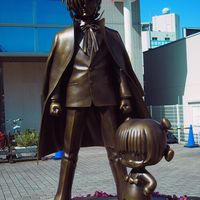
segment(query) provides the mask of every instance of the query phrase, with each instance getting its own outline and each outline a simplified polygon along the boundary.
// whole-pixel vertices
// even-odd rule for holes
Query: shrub
[[[19,134],[15,135],[15,141],[18,147],[19,146],[24,147],[38,145],[39,136],[37,132],[33,129],[26,129],[25,131]]]

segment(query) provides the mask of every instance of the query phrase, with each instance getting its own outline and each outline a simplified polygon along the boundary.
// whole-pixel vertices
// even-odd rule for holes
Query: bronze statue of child
[[[167,143],[167,136],[166,138],[167,131],[171,126],[170,122],[165,118],[159,123],[151,119],[128,119],[118,128],[116,136],[117,150],[119,154],[119,159],[122,164],[123,165],[132,169],[128,175],[124,177],[126,184],[124,185],[122,197],[123,200],[151,200],[151,196],[157,185],[155,178],[144,168],[147,166],[156,164],[162,159],[163,155],[168,162],[174,157],[174,152]]]

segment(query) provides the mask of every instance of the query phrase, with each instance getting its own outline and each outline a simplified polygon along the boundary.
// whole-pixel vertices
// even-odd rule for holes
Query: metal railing
[[[159,121],[164,117],[168,118],[170,120],[172,127],[170,131],[178,138],[178,142],[181,143],[186,143],[188,140],[189,128],[191,124],[193,128],[193,132],[195,143],[200,144],[200,105],[187,105],[189,106],[181,105],[161,105],[159,106],[149,106],[149,108],[152,118],[158,121]]]

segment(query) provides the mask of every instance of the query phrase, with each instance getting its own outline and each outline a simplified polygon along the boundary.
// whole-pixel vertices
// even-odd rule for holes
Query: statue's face
[[[94,16],[95,16],[95,15],[98,11],[98,5],[100,1],[101,0],[84,0],[84,7],[82,15],[83,18],[90,18]]]

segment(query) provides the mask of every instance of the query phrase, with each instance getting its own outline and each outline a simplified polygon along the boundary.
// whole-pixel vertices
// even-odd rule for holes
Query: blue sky
[[[152,20],[151,21],[152,16],[158,15],[162,14],[162,9],[166,7],[170,8],[171,12],[171,13],[175,13],[179,15],[180,16],[180,20],[181,28],[184,27],[189,27],[200,28],[200,0],[140,0],[141,12],[141,21],[144,22],[151,22]]]

